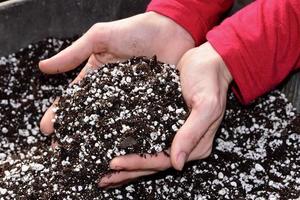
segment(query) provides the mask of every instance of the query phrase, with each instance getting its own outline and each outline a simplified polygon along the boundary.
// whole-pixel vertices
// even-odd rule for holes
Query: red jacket
[[[233,5],[233,0],[153,0],[148,6],[148,11],[154,11],[169,17],[186,29],[193,37],[197,45],[202,44],[206,38],[221,56],[226,64],[234,80],[233,87],[234,92],[243,103],[247,104],[257,97],[271,90],[277,85],[292,71],[300,67],[300,0],[257,0],[244,8],[232,16],[226,19],[219,25],[214,27],[220,20],[222,16]]]

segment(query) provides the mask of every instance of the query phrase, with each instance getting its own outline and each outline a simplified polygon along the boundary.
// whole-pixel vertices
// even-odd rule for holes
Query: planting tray
[[[61,37],[70,37],[76,34],[80,34],[84,32],[96,22],[105,21],[109,21],[133,15],[144,11],[148,1],[144,0],[128,0],[124,1],[120,0],[91,0],[87,1],[81,0],[66,0],[62,1],[58,0],[11,0],[0,3],[0,55],[4,55],[14,52],[20,48],[25,46],[32,42],[38,41],[48,36]]]
[[[39,61],[55,54],[70,45],[73,41],[72,36],[82,34],[93,24],[100,21],[110,21],[143,12],[148,2],[144,0],[18,0],[0,1],[0,92],[0,199],[152,199],[299,199],[300,193],[299,173],[300,141],[300,116],[296,117],[292,106],[280,92],[276,91],[270,93],[249,106],[242,106],[235,99],[233,94],[229,95],[225,116],[215,138],[212,153],[208,158],[187,164],[181,173],[171,169],[115,189],[105,190],[97,189],[96,180],[102,171],[107,169],[108,161],[126,150],[143,150],[148,147],[159,152],[162,147],[159,141],[170,141],[166,136],[166,131],[156,131],[145,128],[144,123],[153,127],[165,125],[172,115],[161,112],[152,116],[147,114],[148,108],[137,109],[140,115],[133,117],[127,111],[136,104],[125,101],[119,103],[120,95],[108,101],[104,91],[105,86],[110,89],[105,93],[110,93],[111,85],[108,81],[101,91],[96,91],[101,97],[101,106],[96,108],[92,95],[86,98],[86,90],[77,90],[84,98],[88,104],[79,102],[75,112],[68,112],[61,106],[56,112],[59,120],[62,113],[66,114],[65,123],[56,123],[56,129],[62,133],[56,132],[54,138],[61,139],[60,148],[54,151],[49,148],[53,138],[44,136],[40,131],[39,124],[41,118],[56,96],[62,96],[61,92],[75,76],[79,69],[68,73],[49,76],[41,73],[37,66]],[[288,78],[280,88],[299,109],[299,88],[299,74]],[[150,107],[158,106],[179,116],[180,110],[155,100],[152,93],[161,91],[153,86],[154,90],[143,90],[152,98]],[[228,14],[229,16],[251,1],[239,0]],[[118,77],[118,73],[110,73],[111,67],[98,71]],[[134,86],[133,79],[126,75],[127,88]],[[178,127],[172,122],[167,126],[175,133]],[[135,69],[157,69],[157,66],[148,68],[143,64]],[[119,114],[119,108],[124,109],[123,102],[131,105]],[[94,82],[90,81],[91,86],[83,87],[92,91]],[[111,76],[100,76],[112,81]],[[123,81],[123,76],[113,80]],[[102,123],[106,117],[109,123]],[[69,142],[76,144],[70,148]],[[163,94],[166,98],[172,93]],[[109,111],[109,115],[105,114],[105,109]],[[154,58],[151,66],[156,63]],[[87,119],[85,113],[91,116]],[[95,116],[99,117],[97,124]],[[100,88],[102,84],[95,84]],[[167,91],[168,87],[161,87]],[[175,102],[173,98],[168,102]],[[174,83],[170,84],[173,89]]]

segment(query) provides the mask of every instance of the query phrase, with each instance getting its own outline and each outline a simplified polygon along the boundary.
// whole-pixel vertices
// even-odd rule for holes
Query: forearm
[[[221,56],[226,64],[234,80],[233,89],[243,103],[248,103],[257,97],[272,89],[277,85],[293,70],[300,66],[299,58],[300,52],[299,43],[300,45],[300,2],[297,0],[280,0],[276,1],[268,0],[258,0],[226,20],[219,26],[210,31],[207,35],[207,39]]]
[[[197,46],[205,41],[205,36],[208,31],[219,22],[222,16],[233,4],[233,0],[216,0],[212,1],[208,0],[152,0],[148,6],[147,11],[154,11],[170,18],[183,27],[190,33],[194,40],[196,46]]]

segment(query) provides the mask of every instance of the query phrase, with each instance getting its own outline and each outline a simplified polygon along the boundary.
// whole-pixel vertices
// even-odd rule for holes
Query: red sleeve
[[[221,56],[226,64],[234,79],[233,89],[241,101],[246,104],[251,102],[255,98],[263,94],[272,89],[277,85],[293,70],[300,66],[300,0],[258,0],[246,7],[231,17],[225,20],[222,24],[210,31],[207,35],[207,39]]]
[[[233,0],[152,0],[148,6],[147,11],[154,11],[165,16],[169,17],[177,23],[186,29],[192,36],[197,46],[205,41],[205,36],[208,31],[214,26],[218,23],[223,13],[224,13],[233,5]]]

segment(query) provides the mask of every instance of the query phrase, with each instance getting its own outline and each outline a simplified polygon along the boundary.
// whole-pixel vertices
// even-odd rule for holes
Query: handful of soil
[[[150,59],[143,57],[134,57],[124,62],[107,64],[101,68],[88,74],[79,84],[75,84],[64,92],[58,104],[56,110],[55,133],[54,137],[61,149],[62,161],[70,170],[75,171],[84,176],[86,180],[96,182],[99,176],[108,172],[110,160],[114,157],[131,153],[146,154],[144,153],[154,154],[161,152],[170,147],[173,138],[176,132],[184,122],[188,113],[181,93],[179,77],[177,72],[175,66],[164,64],[156,60],[156,56]]]

